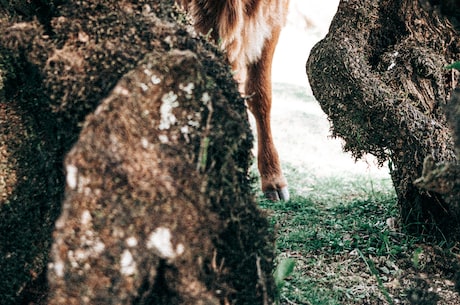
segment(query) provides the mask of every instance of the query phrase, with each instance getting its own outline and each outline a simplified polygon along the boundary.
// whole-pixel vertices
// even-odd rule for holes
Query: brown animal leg
[[[258,141],[258,166],[262,182],[262,190],[267,198],[273,200],[289,200],[289,192],[287,186],[287,182],[282,172],[278,154],[274,144],[271,131],[270,116],[272,97],[271,72],[273,55],[279,36],[281,28],[273,30],[272,37],[265,42],[263,49],[261,58],[248,66],[248,72],[246,82],[246,95],[249,96],[248,101],[248,105],[256,120]]]

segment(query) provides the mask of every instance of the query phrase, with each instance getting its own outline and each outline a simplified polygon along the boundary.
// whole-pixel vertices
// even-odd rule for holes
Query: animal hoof
[[[280,200],[287,201],[289,201],[290,197],[289,191],[287,186],[284,187],[277,191],[279,196]]]
[[[288,187],[287,186],[277,190],[273,190],[265,191],[264,194],[267,199],[273,201],[277,201],[281,200],[284,201],[288,201],[290,198]]]

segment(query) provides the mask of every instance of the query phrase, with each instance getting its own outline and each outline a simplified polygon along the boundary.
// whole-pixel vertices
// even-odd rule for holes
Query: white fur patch
[[[236,19],[234,24],[227,24],[225,18],[222,18],[219,25],[219,35],[222,42],[221,47],[226,51],[231,64],[236,73],[236,80],[241,83],[246,82],[247,66],[259,60],[262,54],[263,48],[267,40],[270,39],[274,30],[281,27],[285,24],[286,10],[287,5],[285,0],[269,0],[267,1],[261,0],[262,2],[253,16],[248,16],[245,12],[245,5],[240,1],[234,1],[238,4],[231,9],[235,11]]]

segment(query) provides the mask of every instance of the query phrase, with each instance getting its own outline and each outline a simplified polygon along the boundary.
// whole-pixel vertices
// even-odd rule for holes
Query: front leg
[[[289,200],[289,193],[286,180],[282,172],[278,154],[272,138],[270,117],[272,98],[272,89],[271,76],[272,60],[274,52],[279,36],[281,28],[274,30],[270,39],[267,39],[264,45],[261,58],[248,66],[246,84],[246,94],[249,108],[255,118],[257,127],[258,153],[258,168],[261,176],[262,190],[267,198],[271,200]]]

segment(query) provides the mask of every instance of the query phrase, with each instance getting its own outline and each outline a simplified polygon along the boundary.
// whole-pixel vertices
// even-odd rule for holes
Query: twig
[[[205,130],[203,132],[200,143],[200,149],[198,157],[197,166],[197,171],[200,172],[204,172],[206,168],[208,155],[208,149],[210,140],[209,136],[211,128],[212,128],[211,124],[211,120],[213,113],[213,109],[212,102],[210,101],[206,101],[205,104],[206,104],[209,111],[208,116],[206,122]]]
[[[257,272],[259,280],[259,284],[260,284],[262,288],[264,303],[262,304],[266,305],[269,305],[268,300],[268,296],[266,282],[265,278],[263,275],[263,273],[260,264],[260,258],[257,254],[256,258],[256,262]]]
[[[283,299],[288,303],[294,305],[299,305],[299,304],[289,300],[287,297],[283,296]],[[312,304],[308,302],[308,304],[306,305]]]

